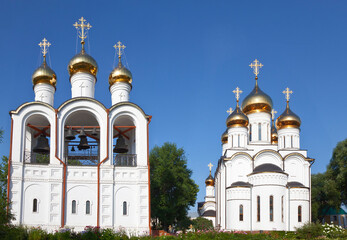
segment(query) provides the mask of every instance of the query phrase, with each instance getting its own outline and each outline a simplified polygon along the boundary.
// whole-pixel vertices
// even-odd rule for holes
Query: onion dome
[[[242,111],[246,114],[248,114],[256,112],[265,112],[270,113],[273,105],[272,100],[269,96],[260,89],[256,80],[256,84],[254,88],[250,94],[246,97],[242,103]]]
[[[277,144],[278,142],[278,137],[277,130],[274,123],[275,113],[277,113],[277,110],[276,112],[273,108],[271,112],[272,116],[272,120],[271,133],[271,143],[273,144]]]
[[[230,115],[229,115],[226,121],[227,128],[228,127],[247,127],[249,122],[249,120],[247,116],[243,113],[239,107],[238,102],[236,108]]]
[[[211,174],[210,172],[210,174],[206,180],[205,181],[206,186],[214,186],[214,179]]]
[[[119,82],[123,82],[128,83],[131,87],[132,79],[132,75],[130,71],[124,66],[123,65],[121,61],[121,57],[124,52],[121,50],[124,50],[125,46],[119,41],[114,47],[116,49],[116,53],[118,56],[119,61],[117,67],[114,68],[109,76],[109,82],[110,88],[114,83]]]
[[[81,52],[73,57],[70,61],[68,65],[68,69],[70,76],[70,77],[76,73],[78,72],[82,72],[89,73],[95,76],[96,76],[98,70],[98,66],[94,58],[87,54],[84,49],[84,42],[82,42],[82,48]]]
[[[291,93],[294,93],[288,89],[290,88],[286,88],[286,90],[282,92],[285,94],[286,94],[287,103],[285,111],[278,117],[276,121],[276,125],[277,129],[292,128],[299,128],[301,124],[301,121],[299,117],[293,112],[291,110],[289,106],[289,97]]]
[[[55,72],[50,68],[46,62],[46,59],[44,55],[44,59],[43,62],[40,67],[35,70],[32,76],[32,82],[34,86],[38,84],[44,83],[47,84],[51,85],[55,88],[56,88],[57,78]]]
[[[222,143],[224,144],[228,142],[228,130],[229,129],[225,130],[226,131],[222,134],[221,139]]]

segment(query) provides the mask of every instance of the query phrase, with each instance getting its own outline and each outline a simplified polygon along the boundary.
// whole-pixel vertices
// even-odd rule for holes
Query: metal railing
[[[137,165],[137,155],[135,154],[117,154],[114,158],[114,165],[117,166],[132,167],[136,167]]]
[[[32,151],[25,151],[24,158],[24,163],[37,164],[48,165],[50,162],[50,155],[48,154],[42,154],[36,153]]]

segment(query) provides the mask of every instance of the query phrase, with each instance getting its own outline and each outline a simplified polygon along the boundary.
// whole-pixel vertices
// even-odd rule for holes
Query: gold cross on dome
[[[92,26],[88,23],[85,21],[87,20],[82,17],[79,19],[79,23],[77,22],[74,23],[76,24],[73,24],[74,27],[79,30],[80,28],[80,31],[78,33],[79,38],[81,38],[81,43],[84,44],[84,39],[88,38],[87,37],[87,30],[89,30]]]
[[[117,45],[116,43],[113,47],[116,49],[116,52],[118,56],[119,60],[120,59],[122,54],[123,54],[123,52],[126,47],[125,45],[121,45],[123,44],[119,41],[118,40]]]
[[[294,92],[292,91],[287,87],[282,93],[285,94],[285,97],[287,101],[288,103],[290,98],[290,94],[291,94]]]
[[[238,103],[240,95],[240,94],[244,92],[238,88],[240,87],[237,87],[234,91],[233,89],[233,94],[234,92],[237,100]]]
[[[272,116],[272,120],[274,120],[275,116],[275,115],[277,112],[277,110],[276,112],[273,108],[271,112]]]
[[[208,168],[209,166],[210,173],[211,171],[213,166],[212,163],[209,163]]]
[[[229,113],[229,116],[233,111],[231,107],[227,110],[227,113]]]
[[[46,38],[45,38],[38,44],[42,50],[43,56],[43,58],[44,56],[45,58],[48,51],[49,46],[50,48],[51,43],[48,42]]]
[[[253,70],[254,75],[255,73],[255,75],[257,79],[257,75],[259,74],[259,69],[264,66],[256,59],[255,58],[254,62],[249,65]]]

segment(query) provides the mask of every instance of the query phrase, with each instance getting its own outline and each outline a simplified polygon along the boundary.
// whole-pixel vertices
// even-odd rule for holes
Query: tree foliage
[[[211,230],[215,229],[213,227],[213,223],[212,221],[202,217],[198,217],[192,220],[192,224],[195,230]]]
[[[184,225],[189,223],[187,215],[189,207],[194,205],[196,200],[198,189],[197,184],[191,179],[192,171],[187,168],[187,160],[183,149],[179,148],[173,143],[165,143],[160,147],[156,146],[151,150],[150,155],[151,199],[151,216],[154,221],[153,222],[154,228],[162,228],[167,230],[169,225],[175,225],[181,228],[188,227]]]

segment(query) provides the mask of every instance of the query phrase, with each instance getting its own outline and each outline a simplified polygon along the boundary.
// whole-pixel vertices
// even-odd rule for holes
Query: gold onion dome
[[[34,86],[42,83],[49,84],[56,88],[57,77],[56,76],[55,72],[48,66],[46,62],[46,59],[45,56],[43,62],[40,67],[35,70],[32,76],[32,82]]]
[[[114,83],[119,82],[124,82],[130,84],[131,87],[132,79],[132,75],[130,71],[125,67],[123,65],[121,62],[120,60],[116,68],[115,67],[109,76],[109,84],[111,87]]]
[[[250,94],[246,97],[242,103],[242,111],[246,114],[248,114],[256,112],[266,112],[270,113],[273,105],[272,100],[268,95],[261,90],[256,81],[256,84],[254,88]]]
[[[214,186],[214,179],[211,174],[210,172],[210,174],[206,180],[205,181],[206,186]]]
[[[96,76],[98,70],[98,66],[94,58],[87,54],[84,49],[84,45],[82,42],[82,48],[81,52],[74,56],[70,61],[68,65],[68,69],[70,76],[70,77],[76,73],[79,72],[84,72],[89,73],[95,76]]]
[[[274,144],[278,142],[278,136],[276,126],[275,128],[274,123],[272,123],[271,132],[271,143]]]
[[[243,113],[239,107],[238,103],[237,106],[235,110],[229,115],[226,121],[227,128],[228,127],[247,127],[249,122],[249,120],[247,116]]]
[[[285,111],[278,117],[276,121],[276,125],[277,129],[292,128],[300,128],[301,122],[300,118],[294,112],[293,113],[289,107],[289,102],[287,102],[287,105]]]
[[[228,130],[229,129],[225,130],[226,131],[222,134],[221,139],[221,140],[223,144],[228,142]]]

